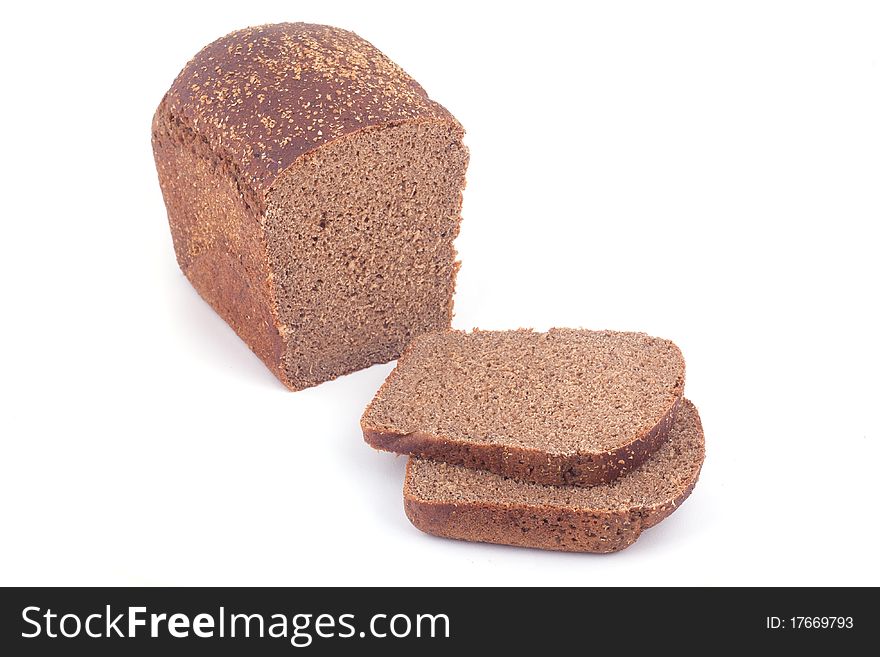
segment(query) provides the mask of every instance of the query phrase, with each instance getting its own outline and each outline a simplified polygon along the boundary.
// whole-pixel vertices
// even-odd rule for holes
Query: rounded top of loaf
[[[354,33],[334,27],[302,23],[280,23],[241,29],[221,38],[202,49],[182,70],[159,106],[154,119],[154,135],[165,126],[183,124],[205,140],[211,148],[229,160],[242,183],[258,191],[267,191],[282,171],[292,164],[302,155],[330,141],[368,127],[422,120],[456,121],[447,110],[429,98],[423,88],[388,57]]]

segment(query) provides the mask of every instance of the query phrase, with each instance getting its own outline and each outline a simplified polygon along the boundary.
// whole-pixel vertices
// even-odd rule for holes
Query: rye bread
[[[674,512],[689,495],[697,482],[705,454],[703,432],[698,412],[689,400],[683,400],[668,440],[654,455],[634,471],[612,483],[588,488],[573,486],[545,486],[520,482],[490,473],[434,461],[411,458],[408,462],[404,487],[404,505],[406,514],[414,526],[427,533],[448,538],[572,552],[610,553],[623,549],[634,543],[643,530],[655,525]]]
[[[458,231],[468,155],[460,123],[401,68],[356,34],[333,27],[300,23],[285,23],[238,30],[208,45],[185,66],[156,110],[152,126],[152,145],[178,263],[191,284],[285,385],[297,390],[376,363],[394,360],[415,334],[449,327],[458,261],[453,243]]]
[[[589,486],[609,482],[637,467],[661,446],[668,434],[684,389],[685,365],[680,351],[672,342],[638,333],[553,328],[545,333],[522,329],[513,331],[442,331],[420,336],[410,344],[360,420],[366,442],[376,448],[456,464],[540,484]]]

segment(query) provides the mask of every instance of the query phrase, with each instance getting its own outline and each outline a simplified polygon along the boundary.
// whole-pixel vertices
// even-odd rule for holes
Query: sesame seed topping
[[[353,33],[333,27],[300,23],[286,23],[254,27],[236,31],[207,46],[182,70],[167,97],[169,112],[185,121],[213,145],[224,144],[225,151],[257,189],[269,188],[282,169],[280,162],[291,164],[301,155],[323,143],[370,125],[379,125],[392,121],[425,118],[453,120],[446,110],[429,99],[422,88],[398,66],[370,44]]]

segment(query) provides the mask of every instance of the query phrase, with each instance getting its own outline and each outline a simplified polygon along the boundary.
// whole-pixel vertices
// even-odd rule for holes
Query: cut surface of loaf
[[[208,45],[182,70],[153,116],[153,149],[178,263],[197,291],[289,388],[300,389],[370,365],[395,359],[414,335],[450,326],[457,263],[453,243],[458,231],[468,155],[461,126],[447,110],[430,99],[422,87],[372,45],[349,31],[318,25],[287,23],[243,29]]]
[[[363,415],[361,423],[366,442],[377,448],[462,465],[540,484],[572,484],[588,486],[611,481],[638,466],[664,443],[684,389],[685,364],[680,351],[672,342],[638,333],[555,328],[545,333],[522,329],[513,331],[442,331],[420,336],[412,342]]]
[[[408,461],[404,489],[405,512],[412,523],[421,530],[440,537],[564,551],[606,553],[620,550],[632,544],[644,530],[666,518],[689,496],[697,481],[705,455],[703,432],[698,412],[690,401],[683,400],[668,441],[649,459],[637,469],[612,483],[588,488],[576,486],[547,486],[521,482],[487,472],[433,461],[412,458]]]

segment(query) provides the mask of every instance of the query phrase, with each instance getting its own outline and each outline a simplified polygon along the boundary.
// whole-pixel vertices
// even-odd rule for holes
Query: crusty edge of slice
[[[538,484],[592,486],[611,482],[638,467],[661,447],[667,439],[683,397],[684,381],[679,382],[676,397],[656,425],[644,431],[627,444],[610,451],[594,453],[555,454],[539,450],[504,445],[480,444],[419,431],[404,434],[384,431],[367,423],[366,419],[371,407],[393,380],[402,361],[407,357],[416,339],[407,346],[394,369],[379,389],[362,416],[361,423],[364,439],[369,445],[376,449],[459,465],[473,469],[487,470],[500,475]]]
[[[556,454],[514,446],[487,444],[482,445],[421,432],[401,434],[383,432],[367,426],[363,427],[365,441],[376,449],[445,462],[474,469],[487,470],[500,475],[538,484],[591,486],[611,482],[641,465],[665,443],[681,402],[679,395],[657,424],[630,443],[612,451],[597,453]]]
[[[620,551],[633,544],[645,529],[652,527],[666,518],[686,500],[696,486],[696,478],[675,500],[655,507],[616,512],[575,509],[548,506],[534,507],[523,505],[491,505],[483,503],[444,503],[423,500],[404,492],[404,513],[414,526],[425,533],[444,538],[559,551],[606,554]]]

